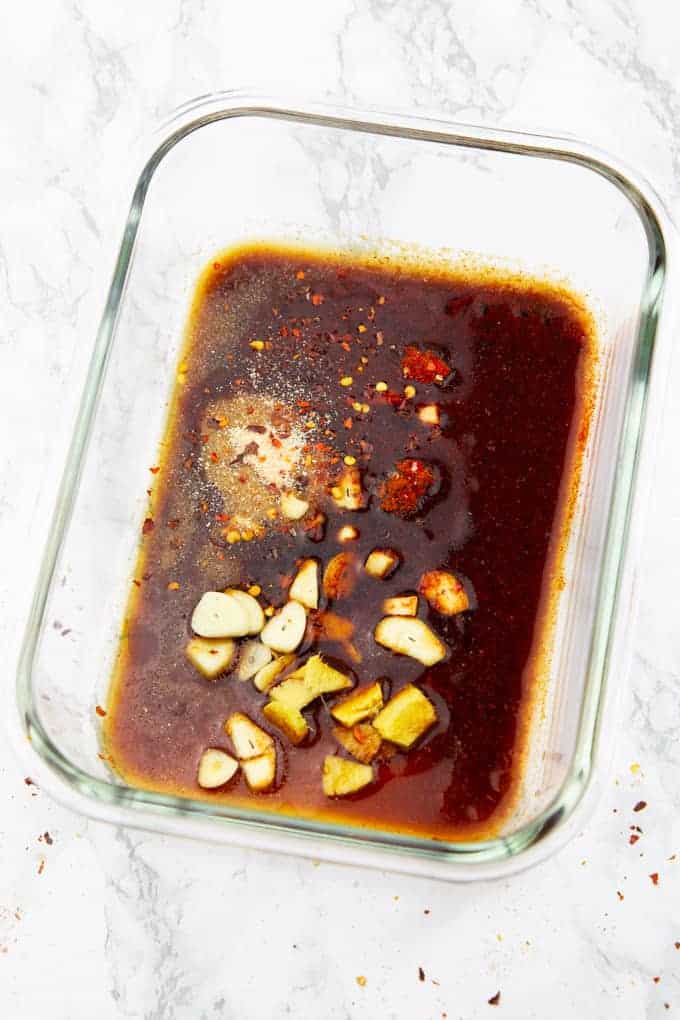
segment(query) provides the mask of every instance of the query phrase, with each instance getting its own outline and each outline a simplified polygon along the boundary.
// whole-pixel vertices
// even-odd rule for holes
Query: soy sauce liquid
[[[588,425],[587,370],[593,341],[590,320],[574,297],[541,284],[487,276],[452,276],[387,260],[357,263],[317,254],[254,247],[219,259],[205,271],[197,292],[161,458],[150,476],[153,491],[105,724],[105,744],[115,769],[134,785],[302,816],[442,838],[471,838],[494,831],[510,804],[524,758],[523,720],[538,691],[535,665],[549,630],[548,596],[559,580],[559,554]],[[191,612],[204,591],[236,584],[261,586],[263,605],[281,606],[299,558],[317,556],[323,567],[333,555],[350,547],[362,561],[375,546],[396,548],[402,566],[387,582],[361,576],[351,597],[321,604],[354,624],[353,646],[362,662],[349,657],[346,646],[316,633],[298,652],[318,651],[364,684],[381,677],[391,693],[417,682],[435,705],[439,721],[413,749],[375,764],[376,782],[353,797],[330,801],[321,792],[321,772],[324,755],[338,752],[327,704],[320,701],[305,712],[312,730],[305,744],[295,749],[261,716],[266,697],[229,674],[212,683],[202,679],[184,657]],[[229,544],[225,497],[205,464],[225,422],[210,416],[209,409],[237,404],[244,419],[261,431],[263,399],[285,425],[307,430],[305,453],[293,482],[302,490],[314,484],[314,506],[327,515],[323,538],[292,522],[265,519],[264,537]],[[378,646],[371,635],[386,596],[417,590],[422,572],[434,568],[450,569],[465,580],[473,608],[452,618],[441,616],[419,599],[419,614],[450,648],[448,658],[430,669]],[[277,738],[278,769],[275,788],[267,794],[250,794],[241,775],[222,792],[201,791],[196,782],[197,762],[206,746],[232,751],[222,725],[233,710],[242,710]],[[381,510],[379,492],[398,460],[418,458],[436,468],[437,491],[407,519]],[[404,398],[403,354],[409,345],[438,352],[453,370],[445,385],[414,381],[415,397]],[[342,512],[327,492],[347,456],[355,458],[370,502],[361,512]],[[426,427],[418,420],[418,407],[434,402],[440,410],[440,427]],[[336,533],[346,523],[358,527],[359,540],[342,546]]]

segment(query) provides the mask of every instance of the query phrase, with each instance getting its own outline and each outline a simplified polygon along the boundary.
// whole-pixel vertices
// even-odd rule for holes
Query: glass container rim
[[[235,89],[199,97],[179,106],[157,131],[151,153],[145,159],[135,187],[90,363],[20,652],[13,709],[15,746],[29,744],[32,763],[45,765],[44,778],[58,800],[63,783],[71,787],[81,811],[143,827],[147,808],[157,819],[208,819],[235,828],[321,839],[321,848],[298,847],[298,852],[338,859],[338,854],[323,852],[330,842],[351,848],[366,847],[446,862],[446,877],[478,877],[503,871],[500,865],[515,857],[515,867],[522,867],[527,850],[534,848],[533,857],[544,856],[557,845],[535,850],[548,834],[561,830],[566,840],[566,822],[581,804],[585,813],[598,750],[618,599],[626,557],[627,538],[643,433],[651,367],[667,273],[670,220],[653,187],[607,153],[577,139],[481,127],[428,116],[350,108],[307,101],[283,101],[252,90]],[[586,669],[586,680],[574,753],[566,776],[551,802],[534,818],[511,834],[474,842],[437,841],[341,824],[280,816],[267,812],[230,808],[216,813],[214,804],[118,785],[87,773],[63,754],[43,727],[32,700],[32,669],[58,554],[71,517],[88,440],[110,350],[148,188],[161,161],[182,139],[210,123],[246,116],[271,119],[574,163],[604,177],[627,197],[641,221],[648,246],[648,272],[642,294],[636,361],[627,397],[620,449],[620,462],[609,507],[593,634]]]

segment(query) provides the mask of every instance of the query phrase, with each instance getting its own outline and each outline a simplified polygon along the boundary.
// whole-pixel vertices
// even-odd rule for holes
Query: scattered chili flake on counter
[[[494,1006],[499,1006],[501,998],[501,993],[499,990],[497,993],[487,1000],[489,1005]]]
[[[646,808],[647,802],[643,800],[639,800],[635,805],[633,809],[634,812],[638,812]]]
[[[657,886],[659,882],[659,874],[655,872],[650,874],[649,877],[654,885]]]
[[[106,710],[99,705],[96,705],[95,710],[97,715],[101,717],[105,717],[107,714]]]
[[[418,977],[420,982],[424,982],[426,977],[424,970],[420,965],[418,968]]]
[[[617,890],[617,896],[620,902],[624,900],[624,894],[621,892]]]

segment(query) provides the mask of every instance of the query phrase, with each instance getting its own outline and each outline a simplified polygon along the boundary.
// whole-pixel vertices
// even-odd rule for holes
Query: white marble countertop
[[[0,1015],[5,1018],[196,1020],[295,1017],[306,1020],[484,1018],[626,1020],[680,1014],[680,859],[680,657],[680,461],[677,456],[680,404],[671,385],[643,561],[638,581],[634,663],[611,780],[587,829],[556,857],[507,881],[459,886],[186,842],[108,827],[70,814],[25,780],[5,746],[0,746]],[[0,435],[1,634],[7,665],[3,682],[12,684],[14,662],[68,440],[130,193],[130,149],[172,108],[189,97],[236,85],[302,90],[313,97],[388,107],[437,109],[459,120],[581,135],[619,155],[651,178],[677,216],[680,210],[680,17],[668,0],[368,0],[225,3],[218,0],[119,0],[114,4],[45,0],[39,5],[15,5],[3,22],[0,69],[5,105],[0,127],[1,228]],[[644,831],[635,847],[628,842],[633,823]],[[487,1003],[500,990],[498,1007]]]

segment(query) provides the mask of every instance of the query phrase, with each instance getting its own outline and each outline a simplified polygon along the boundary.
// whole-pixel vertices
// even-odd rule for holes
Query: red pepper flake
[[[215,451],[211,451],[210,456],[210,458],[213,463],[217,463],[219,460],[219,456]]]
[[[271,439],[271,443],[273,447],[277,449],[281,448],[282,444],[281,440],[279,440],[276,436],[272,436]]]
[[[429,910],[431,909],[424,909],[423,913],[426,915],[429,915],[431,911]]]
[[[214,514],[216,522],[224,523],[228,522],[231,516],[221,512]]]
[[[318,293],[311,294],[311,301],[314,306],[319,306],[325,301],[324,296]]]
[[[676,941],[673,946],[677,949],[675,950],[680,950],[680,941]]]
[[[137,588],[141,587],[141,581],[137,579],[133,579],[132,582]]]
[[[633,809],[634,812],[638,812],[646,808],[647,802],[643,800],[639,800],[635,805]]]
[[[296,279],[301,280],[305,279],[305,271],[303,270],[298,270],[296,273]]]
[[[149,467],[150,472],[155,475],[156,474],[160,471],[160,466]]]
[[[419,981],[424,982],[425,980],[425,973],[422,967],[418,966],[418,975]]]
[[[653,885],[658,886],[659,880],[659,874],[655,872],[650,874],[649,877],[652,881]]]
[[[653,978],[652,979],[655,984],[658,984],[659,983],[661,979],[660,976],[653,976]]]
[[[296,338],[299,338],[301,335],[301,330],[297,327],[293,327],[291,331],[292,335]]]
[[[41,858],[38,869],[37,874],[40,875],[43,873],[45,865],[45,860]]]
[[[37,785],[33,779],[29,777],[25,777],[24,780],[25,785],[30,786],[35,786]],[[678,947],[676,943],[676,948]]]
[[[395,464],[394,471],[380,488],[381,510],[403,517],[409,517],[420,510],[428,497],[436,492],[439,480],[435,468],[423,461],[413,458],[405,458]]]
[[[617,890],[617,896],[620,902],[624,900],[624,894],[621,892]]]
[[[149,534],[154,528],[154,520],[150,517],[148,517],[143,521],[142,532],[143,535]]]
[[[493,1006],[497,1006],[500,1004],[501,994],[499,990],[497,993],[487,1000],[489,1005]]]
[[[351,430],[353,427],[353,420],[350,416],[343,421],[343,425],[345,429]]]
[[[407,346],[401,362],[404,377],[426,384],[435,383],[439,385],[444,385],[450,380],[452,373],[452,367],[436,353],[432,351],[424,351],[414,346]]]
[[[96,705],[96,706],[95,710],[97,715],[101,717],[105,717],[107,714],[106,710],[99,705]]]
[[[54,840],[53,839],[48,831],[45,831],[42,838],[47,845],[53,845]]]
[[[635,845],[635,843],[640,839],[639,835],[635,834],[631,834],[629,838],[629,844],[631,845]]]

